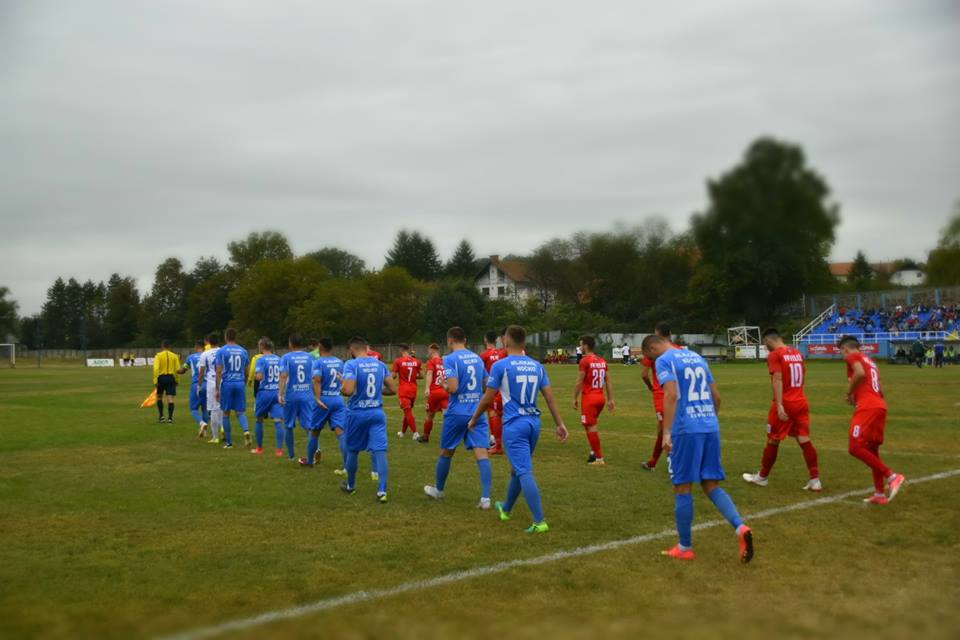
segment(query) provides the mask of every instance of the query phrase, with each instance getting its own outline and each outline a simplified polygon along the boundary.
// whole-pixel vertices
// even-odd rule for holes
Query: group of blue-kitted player
[[[382,396],[396,394],[398,386],[383,362],[370,354],[367,340],[354,336],[347,345],[352,359],[345,363],[331,354],[330,341],[321,341],[318,358],[306,352],[303,338],[295,334],[289,338],[289,351],[280,358],[272,353],[272,344],[262,342],[256,365],[256,453],[263,453],[263,420],[274,419],[277,431],[277,453],[282,456],[281,442],[294,460],[293,432],[298,424],[310,432],[307,455],[299,463],[312,466],[318,451],[320,433],[327,425],[337,434],[343,463],[341,491],[355,493],[359,454],[370,451],[374,478],[378,480],[377,501],[388,502],[387,423]],[[450,352],[443,361],[450,402],[445,415],[435,483],[423,489],[432,499],[442,499],[454,452],[462,443],[468,450],[485,452],[490,440],[487,413],[499,392],[503,403],[503,445],[512,470],[505,500],[491,504],[492,470],[487,455],[476,455],[481,487],[480,509],[495,507],[501,520],[507,520],[522,493],[534,518],[527,533],[545,533],[548,529],[533,468],[533,455],[540,437],[540,410],[536,400],[542,395],[555,422],[557,439],[564,442],[569,435],[555,402],[547,372],[541,363],[525,355],[525,330],[517,325],[505,328],[502,339],[506,355],[486,371],[480,356],[466,348],[466,336],[460,327],[451,328],[446,338]],[[707,361],[692,351],[677,349],[662,336],[649,335],[642,344],[643,354],[656,362],[656,374],[668,397],[664,418],[664,446],[669,453],[679,543],[664,554],[679,559],[692,559],[693,483],[698,484],[736,531],[741,562],[750,562],[754,553],[751,529],[744,523],[729,495],[718,484],[726,478],[721,461],[718,417],[719,394]],[[230,413],[236,415],[251,445],[245,412],[245,387],[249,357],[237,343],[235,330],[225,332],[226,344],[217,348],[215,335],[184,363],[193,369],[194,383],[191,389],[191,407],[203,438],[209,425],[214,443],[222,425],[225,448],[232,448]]]

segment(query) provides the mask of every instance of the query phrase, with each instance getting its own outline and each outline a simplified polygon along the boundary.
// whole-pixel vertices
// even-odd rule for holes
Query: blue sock
[[[510,481],[508,486],[506,499],[504,503],[504,511],[511,511],[521,493],[521,484],[519,479],[515,474],[511,474]]]
[[[481,498],[490,498],[492,483],[492,466],[490,460],[488,458],[484,459],[476,460],[479,468],[481,487]]]
[[[348,451],[345,464],[345,467],[347,471],[347,486],[351,489],[355,487],[356,475],[358,467],[358,452],[352,451]]]
[[[285,435],[286,430],[282,422],[275,422],[276,438],[276,449],[282,449],[284,445]]]
[[[372,472],[376,473],[378,472],[377,463],[377,459],[372,451],[368,451],[370,459]]]
[[[675,494],[675,514],[676,526],[679,537],[679,541],[681,546],[687,549],[692,548],[692,525],[694,514],[694,506],[692,494]]]
[[[288,455],[291,460],[295,459],[295,437],[294,428],[287,428],[285,434],[285,438]]]
[[[203,421],[203,415],[201,411],[197,409],[191,409],[190,411],[192,416],[198,425]]]
[[[452,457],[446,457],[442,455],[438,459],[436,467],[436,487],[439,491],[443,491],[449,474],[452,462]]]
[[[724,517],[728,520],[735,530],[744,524],[743,520],[730,496],[721,488],[718,487],[709,494],[711,500]]]
[[[338,443],[339,447],[342,457],[342,468],[346,468],[346,461],[348,453],[346,446],[346,438],[345,434],[341,433],[338,437]]]
[[[209,412],[205,408],[202,413],[203,421],[204,423],[209,424],[210,420],[210,416]]]
[[[532,514],[534,523],[539,523],[544,522],[544,516],[539,488],[532,473],[526,473],[519,477],[520,483],[525,499]]]
[[[313,465],[314,458],[316,453],[319,448],[319,437],[311,430],[308,440],[307,453],[307,457],[306,457],[308,464]]]
[[[224,432],[224,436],[226,444],[232,444],[232,426],[231,421],[229,417],[225,411],[222,422]]]
[[[262,419],[257,419],[255,422],[255,433],[257,448],[262,448],[264,432]]]
[[[246,414],[241,414],[238,418],[241,427],[244,433],[249,433],[249,423]]]
[[[387,493],[387,484],[389,473],[389,468],[386,451],[376,451],[371,454],[376,462],[376,466],[379,477],[379,493]]]

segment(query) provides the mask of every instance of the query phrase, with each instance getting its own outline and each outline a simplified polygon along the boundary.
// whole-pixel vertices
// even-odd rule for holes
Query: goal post
[[[4,361],[8,362],[11,368],[15,368],[16,364],[16,344],[10,343],[0,343],[0,361]]]

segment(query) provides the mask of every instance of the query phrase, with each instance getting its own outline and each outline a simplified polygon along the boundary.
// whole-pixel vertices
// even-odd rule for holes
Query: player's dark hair
[[[161,342],[161,347],[167,350],[170,346],[170,341],[167,339],[163,339]]]
[[[439,352],[440,350],[440,346],[436,343],[432,343],[428,346],[428,350],[435,350]]]
[[[315,338],[310,338],[308,342],[308,346],[313,347],[315,347],[319,345],[319,341]]]
[[[671,329],[670,325],[666,322],[658,322],[655,327],[655,333],[665,338],[669,338],[671,335]]]
[[[348,344],[349,347],[368,347],[369,345],[368,341],[364,338],[360,336],[355,335],[349,339]]]
[[[399,351],[409,351],[410,349],[410,345],[406,343],[402,343],[398,344]]]
[[[208,335],[206,340],[211,346],[215,346],[219,345],[219,337],[217,333],[213,332]]]
[[[843,335],[838,342],[838,346],[848,346],[851,348],[860,349],[860,344],[859,340],[855,337],[851,335]]]
[[[454,326],[449,329],[447,333],[447,337],[455,342],[460,343],[466,343],[466,339],[467,340],[465,331],[459,326]]]
[[[225,340],[230,341],[235,341],[237,337],[237,329],[230,327],[232,328],[227,328],[224,334]]]
[[[272,340],[268,337],[262,337],[260,341],[262,348],[271,351],[274,349],[274,344]]]
[[[331,351],[333,347],[332,339],[328,338],[321,338],[318,342],[319,346],[325,351]]]
[[[643,340],[641,344],[641,349],[646,350],[657,344],[666,342],[665,338],[659,335],[655,334],[651,334],[646,336]]]
[[[197,339],[194,344],[195,348],[196,347],[202,348],[205,347],[206,342],[202,339]]]
[[[526,331],[522,326],[516,325],[511,325],[505,328],[504,335],[510,338],[515,346],[521,346],[525,344],[526,336]]]
[[[498,337],[495,331],[489,331],[485,334],[484,338],[487,343],[495,345],[497,341]]]
[[[595,351],[596,341],[594,337],[589,335],[585,335],[580,337],[580,342],[587,346],[591,351]]]
[[[304,337],[300,334],[294,333],[289,336],[288,341],[290,347],[298,349],[302,348],[304,345]]]
[[[765,330],[762,335],[762,339],[771,338],[780,338],[781,336],[780,332],[776,328],[770,327]]]

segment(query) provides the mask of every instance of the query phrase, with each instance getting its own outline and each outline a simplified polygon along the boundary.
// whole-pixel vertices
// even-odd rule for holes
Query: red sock
[[[871,443],[865,446],[855,442],[851,442],[848,450],[851,455],[859,459],[872,469],[874,478],[875,487],[878,493],[882,493],[884,489],[884,479],[890,475],[890,470],[882,461],[879,457],[879,446]]]
[[[401,409],[403,416],[402,424],[401,433],[405,433],[407,429],[408,424],[407,421],[407,417],[406,410],[402,408]]]
[[[648,466],[655,467],[663,451],[663,431],[661,426],[658,426],[657,436],[651,458],[648,461]]]
[[[495,448],[499,450],[502,449],[502,428],[503,430],[502,416],[496,414],[490,417],[490,425],[491,431],[496,443]]]
[[[815,479],[819,477],[818,461],[818,455],[816,450],[811,441],[800,443],[800,445],[805,462],[809,472],[809,476],[811,479]]]
[[[425,438],[429,438],[433,425],[433,417],[429,417],[425,420],[424,425],[423,435]]]
[[[771,470],[774,465],[778,455],[779,444],[772,444],[768,443],[764,448],[759,475],[764,478],[768,477]]]
[[[588,431],[586,434],[592,450],[596,458],[603,458],[603,456],[600,441],[600,437],[598,431]]]
[[[415,417],[412,408],[405,408],[404,411],[405,417],[404,422],[410,429],[413,433],[417,433],[417,429]]]

